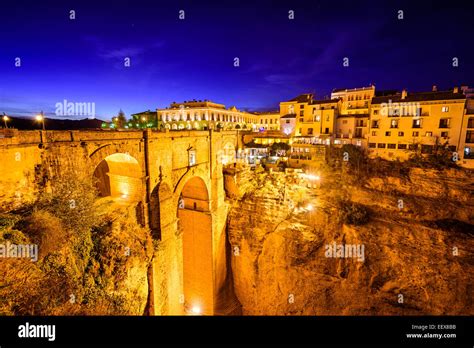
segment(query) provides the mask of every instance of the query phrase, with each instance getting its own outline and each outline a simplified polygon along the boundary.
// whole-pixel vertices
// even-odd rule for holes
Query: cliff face
[[[308,188],[305,183],[294,176],[282,173],[266,174],[251,173],[234,175],[235,187],[239,187],[239,177],[252,180],[253,185],[247,184],[247,192],[233,195],[233,207],[230,212],[228,230],[233,252],[232,264],[235,291],[246,315],[379,315],[464,314],[473,314],[474,245],[473,230],[473,179],[468,172],[455,170],[443,172],[426,171],[414,169],[404,178],[387,176],[383,178],[372,177],[362,184],[341,184],[353,180],[343,173],[324,172],[320,188]],[[348,204],[361,206],[369,215],[368,221],[355,219],[355,224],[344,223],[340,199]],[[352,247],[352,257],[335,252],[339,246]],[[232,183],[231,178],[227,178],[226,184]],[[358,214],[354,209],[350,214]]]

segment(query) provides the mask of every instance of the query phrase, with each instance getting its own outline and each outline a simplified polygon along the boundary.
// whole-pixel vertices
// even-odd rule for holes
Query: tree
[[[125,114],[121,109],[118,114],[113,120],[116,128],[124,128],[125,125],[127,121],[126,118]]]

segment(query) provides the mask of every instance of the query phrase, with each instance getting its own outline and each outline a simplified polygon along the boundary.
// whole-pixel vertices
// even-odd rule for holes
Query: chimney
[[[432,86],[432,91],[435,92],[437,92],[437,86],[435,85]]]
[[[405,89],[403,89],[401,95],[401,99],[404,100],[407,96],[407,90]]]
[[[453,92],[454,93],[456,94],[459,93],[459,89],[456,85],[456,87],[454,87]]]

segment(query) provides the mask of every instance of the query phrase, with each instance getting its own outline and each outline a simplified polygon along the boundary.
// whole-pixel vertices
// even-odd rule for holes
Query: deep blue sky
[[[360,87],[375,83],[377,89],[408,89],[412,91],[429,90],[434,83],[444,89],[461,84],[474,85],[473,11],[469,1],[444,1],[444,5],[423,1],[319,1],[301,0],[275,1],[203,1],[199,0],[185,1],[71,1],[1,1],[0,6],[0,111],[13,115],[29,115],[43,109],[48,114],[54,113],[54,104],[63,100],[95,103],[97,118],[108,119],[122,108],[128,116],[133,113],[165,106],[172,102],[193,99],[207,99],[252,110],[277,108],[279,102],[306,92],[313,92],[322,98],[334,88]],[[131,68],[123,67],[123,57],[131,57]],[[14,57],[22,58],[22,67],[14,68]],[[69,20],[69,9],[76,10],[76,20]],[[186,20],[178,20],[179,9],[185,10]],[[240,68],[233,67],[233,57],[240,57]],[[459,67],[452,68],[452,57],[459,57]],[[295,20],[288,20],[288,10],[295,10]],[[350,66],[345,68],[342,64],[343,57],[350,58]],[[397,20],[398,9],[404,10],[404,20]]]

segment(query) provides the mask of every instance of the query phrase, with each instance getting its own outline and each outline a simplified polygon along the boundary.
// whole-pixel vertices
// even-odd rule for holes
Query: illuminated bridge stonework
[[[69,166],[96,179],[100,196],[111,196],[119,202],[133,205],[136,209],[138,223],[149,227],[154,238],[159,241],[148,277],[151,291],[150,306],[152,314],[186,314],[198,309],[202,314],[223,314],[218,307],[220,293],[224,293],[228,274],[226,255],[226,238],[225,229],[228,206],[224,199],[223,166],[236,160],[232,153],[239,145],[237,131],[183,131],[177,132],[129,131],[24,131],[9,130],[0,137],[0,152],[2,163],[0,171],[0,195],[1,209],[9,209],[34,200],[40,180],[48,186],[48,179],[58,175]]]

